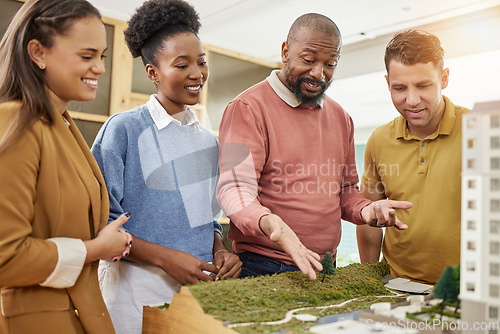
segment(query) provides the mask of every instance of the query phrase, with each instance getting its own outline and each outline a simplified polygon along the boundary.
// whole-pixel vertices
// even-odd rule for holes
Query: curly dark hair
[[[156,65],[156,55],[161,48],[163,41],[175,34],[185,32],[190,32],[197,35],[201,25],[198,13],[195,10],[192,5],[182,0],[150,0],[145,2],[138,8],[128,23],[128,27],[124,32],[127,45],[131,53],[134,58],[141,56],[144,64],[150,63]]]

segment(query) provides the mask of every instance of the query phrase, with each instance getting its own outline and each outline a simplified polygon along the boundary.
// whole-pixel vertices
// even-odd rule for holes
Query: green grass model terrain
[[[319,279],[311,280],[305,275],[300,272],[292,272],[276,275],[251,278],[220,280],[222,281],[199,283],[188,288],[206,313],[222,321],[227,325],[231,324],[252,322],[257,324],[249,326],[234,327],[233,329],[241,333],[271,333],[278,330],[287,330],[291,333],[300,333],[309,326],[295,319],[286,324],[275,325],[259,325],[258,323],[283,319],[288,311],[299,308],[326,306],[340,303],[355,298],[359,299],[341,308],[328,308],[319,310],[311,309],[296,313],[308,313],[319,317],[324,315],[348,312],[369,307],[371,303],[383,301],[396,302],[402,299],[390,298],[391,294],[385,287],[381,279],[389,273],[389,266],[385,263],[368,263],[366,264],[352,264],[345,267],[337,268],[334,275],[327,275],[322,283],[322,274],[318,275]],[[388,296],[382,300],[372,296]]]

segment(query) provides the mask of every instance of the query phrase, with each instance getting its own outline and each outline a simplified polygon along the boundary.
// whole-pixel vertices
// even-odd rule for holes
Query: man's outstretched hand
[[[310,279],[315,279],[316,277],[315,269],[322,270],[322,266],[320,262],[320,256],[316,253],[306,248],[301,242],[297,236],[289,226],[278,216],[273,214],[262,216],[259,222],[261,230],[284,251],[290,256],[295,264],[302,272],[310,277]]]
[[[401,201],[389,200],[385,200],[376,201],[365,207],[361,210],[361,215],[364,220],[369,226],[376,227],[388,227],[392,226],[400,230],[404,230],[409,227],[397,218],[395,213],[395,209],[409,209],[412,207],[412,203],[407,201]]]

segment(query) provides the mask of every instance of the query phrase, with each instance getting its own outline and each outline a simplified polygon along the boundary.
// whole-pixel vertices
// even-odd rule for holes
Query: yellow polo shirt
[[[460,262],[461,162],[461,148],[462,116],[468,109],[454,105],[448,98],[444,97],[445,103],[445,112],[436,132],[423,139],[410,133],[404,118],[400,116],[389,123],[376,129],[368,140],[365,152],[365,167],[361,182],[365,185],[383,192],[388,199],[409,201],[413,203],[413,208],[408,210],[398,210],[396,214],[400,220],[408,225],[408,229],[403,231],[392,228],[386,228],[382,249],[384,258],[390,265],[392,277],[408,278],[414,281],[432,284],[436,282],[446,266],[457,266]]]

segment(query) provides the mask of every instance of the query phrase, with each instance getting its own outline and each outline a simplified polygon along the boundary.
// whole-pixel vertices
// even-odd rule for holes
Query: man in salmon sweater
[[[254,276],[300,270],[312,279],[316,277],[315,269],[321,270],[320,258],[329,250],[335,257],[341,234],[341,218],[357,224],[368,224],[372,226],[393,226],[399,230],[408,227],[396,218],[395,209],[409,209],[412,203],[387,200],[372,202],[362,197],[357,186],[358,180],[355,164],[353,130],[353,122],[342,107],[324,94],[332,80],[341,52],[341,35],[335,23],[325,16],[318,14],[305,14],[298,18],[291,27],[286,41],[282,45],[283,70],[272,72],[268,78],[245,91],[229,103],[224,113],[220,128],[221,175],[217,188],[217,196],[221,206],[230,219],[229,238],[233,240],[233,249],[240,257],[243,267],[240,277]]]

